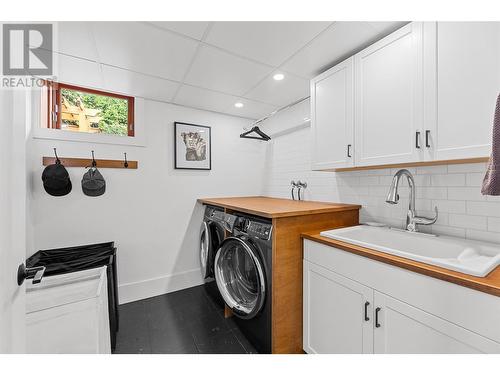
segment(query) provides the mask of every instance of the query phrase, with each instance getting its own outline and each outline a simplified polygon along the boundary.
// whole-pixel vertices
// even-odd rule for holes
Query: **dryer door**
[[[205,221],[204,221],[201,228],[200,237],[200,254],[201,272],[204,279],[210,276],[210,262],[209,257],[210,249],[212,242],[212,237],[209,224]]]
[[[222,242],[224,235],[224,231],[221,225],[211,222],[204,221],[200,233],[200,258],[202,277],[205,279],[214,276],[214,266],[215,254]]]
[[[217,285],[222,296],[226,303],[232,310],[235,315],[243,319],[250,319],[254,317],[259,313],[263,306],[266,295],[266,289],[264,269],[261,258],[253,245],[241,238],[237,237],[229,237],[223,243],[216,256],[214,269]]]

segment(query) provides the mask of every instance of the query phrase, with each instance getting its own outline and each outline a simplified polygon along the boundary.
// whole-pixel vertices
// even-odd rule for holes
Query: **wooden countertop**
[[[480,291],[491,295],[500,296],[500,267],[498,267],[485,277],[477,277],[435,266],[411,260],[363,247],[320,236],[319,232],[302,233],[302,238],[329,245],[342,250],[379,261],[385,263],[449,282]]]
[[[358,210],[362,207],[360,205],[333,203],[329,203],[313,201],[295,201],[287,199],[254,196],[252,197],[209,198],[198,199],[199,203],[222,207],[233,210],[268,218],[274,218],[298,216],[343,211]]]

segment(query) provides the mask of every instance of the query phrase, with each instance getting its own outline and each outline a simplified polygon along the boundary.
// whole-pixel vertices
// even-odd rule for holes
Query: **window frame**
[[[48,91],[48,98],[47,102],[48,108],[47,114],[48,128],[53,129],[61,129],[61,89],[65,89],[104,96],[127,100],[128,113],[127,126],[127,137],[135,137],[135,120],[134,122],[135,115],[134,111],[135,105],[135,98],[131,96],[123,95],[101,90],[94,89],[63,83],[52,81],[45,81]]]

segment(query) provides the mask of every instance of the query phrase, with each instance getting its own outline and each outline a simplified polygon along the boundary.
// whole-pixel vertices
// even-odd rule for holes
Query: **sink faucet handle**
[[[436,205],[434,208],[435,214],[436,215],[432,218],[415,216],[414,219],[414,223],[419,224],[426,225],[430,225],[436,223],[437,220],[439,215],[438,214],[438,209]]]

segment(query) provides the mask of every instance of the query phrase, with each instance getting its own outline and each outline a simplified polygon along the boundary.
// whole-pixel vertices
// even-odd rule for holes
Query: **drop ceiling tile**
[[[187,85],[183,85],[180,89],[174,101],[175,103],[191,107],[219,112],[244,117],[255,119],[273,111],[275,107],[230,95],[228,95]],[[245,106],[242,108],[237,108],[233,106],[237,102],[242,102]]]
[[[317,35],[323,30],[330,25],[330,22],[279,22],[275,21],[273,22],[216,22],[211,29],[205,41],[212,44],[248,58],[274,66],[278,66]]]
[[[269,114],[279,107],[275,106],[258,102],[243,98],[239,98],[238,101],[244,104],[244,107],[240,108],[234,107],[234,103],[227,108],[225,113],[237,116],[241,116],[254,119],[258,119],[263,117]]]
[[[232,95],[241,96],[272,71],[272,69],[263,65],[241,58],[212,47],[206,46],[202,46],[199,51],[189,72],[185,80],[186,83],[196,86],[223,92]]]
[[[159,78],[149,76],[118,68],[103,65],[102,69],[105,88],[110,91],[121,93],[128,95],[164,101],[171,101],[180,83],[177,83]]]
[[[251,99],[280,106],[284,106],[302,98],[309,96],[309,81],[305,79],[300,78],[284,72],[285,78],[280,81],[275,81],[273,78],[274,71],[270,76],[266,77],[261,83],[245,95],[245,97]]]
[[[90,61],[74,57],[59,54],[55,57],[58,58],[56,76],[58,81],[64,83],[90,88],[103,89],[103,79],[100,64]]]
[[[326,31],[288,61],[281,68],[301,76],[311,78],[324,71],[330,67],[362,49],[380,38],[380,33],[367,22],[336,22]]]
[[[179,81],[182,79],[195,53],[198,43],[192,40],[163,31],[150,25],[134,22],[96,22],[91,24],[101,62],[108,65],[112,65],[152,75]]]
[[[96,46],[91,31],[89,22],[58,22],[56,26],[57,27],[56,32],[57,38],[54,50],[69,55],[88,59],[98,61],[98,56]]]
[[[164,21],[160,22],[148,22],[158,27],[169,30],[200,40],[203,36],[210,22],[193,21]]]

